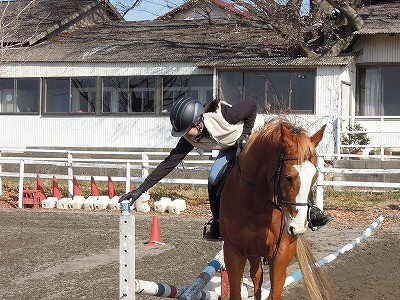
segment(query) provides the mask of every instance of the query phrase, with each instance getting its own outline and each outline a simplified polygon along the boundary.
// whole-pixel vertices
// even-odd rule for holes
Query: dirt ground
[[[118,299],[119,293],[119,231],[119,212],[36,210],[28,209],[0,208],[0,299],[28,299],[33,300],[68,299]],[[165,214],[159,216],[161,240],[165,245],[157,247],[143,245],[149,238],[153,213],[136,213],[136,277],[143,280],[163,282],[174,285],[187,286],[198,275],[221,248],[221,243],[206,242],[201,239],[202,228],[206,218],[190,218],[184,215],[172,216]],[[363,241],[352,250],[343,254],[332,262],[324,266],[336,291],[335,299],[390,300],[398,300],[400,293],[400,235],[399,210],[381,212],[386,218],[370,237]],[[360,235],[379,215],[377,211],[371,216],[350,220],[343,222],[343,216],[336,218],[327,226],[316,232],[308,232],[307,237],[317,257],[321,258],[333,253]],[[285,288],[284,299],[309,299],[301,281]],[[155,299],[155,297],[137,295],[135,299]],[[289,269],[289,274],[298,269],[295,262]]]

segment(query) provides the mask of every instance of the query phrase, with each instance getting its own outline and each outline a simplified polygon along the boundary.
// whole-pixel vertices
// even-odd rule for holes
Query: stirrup
[[[222,241],[219,230],[219,221],[215,220],[212,218],[207,222],[205,224],[203,230],[203,239],[207,240],[208,241]]]

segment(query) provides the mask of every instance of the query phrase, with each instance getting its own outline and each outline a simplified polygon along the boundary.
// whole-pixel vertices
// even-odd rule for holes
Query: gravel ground
[[[118,299],[119,271],[118,253],[119,237],[119,213],[110,211],[67,211],[0,208],[0,257],[0,299],[28,299],[33,300],[68,299]],[[336,251],[358,236],[381,214],[385,216],[384,223],[374,231],[371,237],[325,266],[332,283],[336,290],[337,299],[361,299],[365,300],[388,299],[398,300],[400,293],[400,264],[399,213],[396,209],[365,214],[334,212],[335,220],[317,232],[308,232],[307,237],[317,257],[321,258]],[[166,245],[155,247],[143,245],[149,238],[153,213],[136,213],[136,276],[140,279],[185,286],[194,279],[221,248],[221,243],[206,242],[201,239],[203,225],[209,216],[198,217],[159,215],[161,241]],[[309,299],[301,281],[285,289],[284,299]],[[136,299],[155,299],[155,297],[137,295]],[[289,274],[298,269],[295,262],[289,269]]]

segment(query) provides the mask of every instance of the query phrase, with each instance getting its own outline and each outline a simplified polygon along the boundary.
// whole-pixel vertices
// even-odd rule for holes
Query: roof
[[[292,48],[288,41],[272,31],[270,27],[263,23],[257,23],[257,27],[251,22],[241,21],[217,20],[213,22],[194,20],[192,21],[172,21],[111,22],[83,28],[70,32],[64,32],[48,40],[25,49],[16,49],[8,56],[10,61],[53,62],[107,62],[111,63],[120,62],[190,62],[198,66],[205,67],[217,66],[224,67],[253,67],[280,66],[345,65],[351,61],[351,56],[320,59],[302,58],[296,50]]]
[[[4,16],[2,23],[8,34],[3,39],[3,43],[16,44],[33,44],[41,39],[62,28],[70,22],[74,20],[78,20],[85,13],[99,6],[103,6],[109,17],[112,20],[122,19],[118,12],[106,1],[102,0],[38,0],[34,1],[28,0],[20,0],[16,1],[0,1],[0,14]]]
[[[169,20],[174,19],[174,17],[184,12],[185,12],[199,8],[201,9],[204,4],[212,5],[213,4],[221,9],[226,11],[228,17],[229,13],[231,13],[240,17],[248,17],[251,15],[247,11],[237,8],[232,1],[226,0],[190,0],[170,11],[163,15],[157,18],[156,20]]]
[[[395,34],[400,33],[400,1],[392,1],[382,0],[380,1],[371,1],[371,3],[362,7],[358,9],[359,14],[361,15],[365,23],[364,28],[354,33],[356,34]]]
[[[259,24],[259,27],[255,27],[245,22],[235,22],[224,20],[217,20],[211,23],[204,21],[195,20],[191,21],[173,21],[112,22],[79,28],[78,30],[61,33],[37,45],[32,46],[27,49],[15,49],[16,55],[9,56],[16,60],[27,61],[67,61],[128,62],[197,62],[207,58],[256,57],[274,55],[293,55],[293,51],[287,41],[276,34],[267,25]]]

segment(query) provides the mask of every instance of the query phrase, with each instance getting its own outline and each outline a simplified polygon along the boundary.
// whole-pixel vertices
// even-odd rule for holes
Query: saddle
[[[219,172],[215,181],[213,185],[212,186],[216,191],[216,196],[218,200],[219,200],[224,186],[227,178],[232,169],[236,162],[236,157],[235,157],[229,161],[223,166]]]

